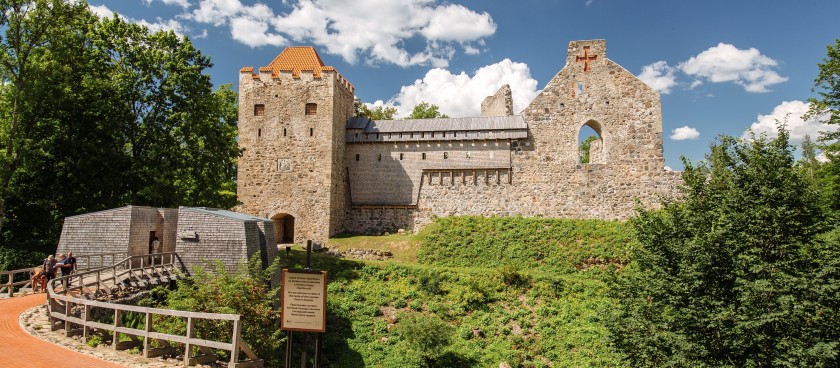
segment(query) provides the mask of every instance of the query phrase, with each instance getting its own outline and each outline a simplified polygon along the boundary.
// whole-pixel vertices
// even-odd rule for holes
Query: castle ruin
[[[265,68],[241,68],[239,82],[239,146],[244,150],[238,166],[238,211],[272,219],[278,243],[300,243],[308,239],[323,241],[340,232],[373,233],[398,229],[418,229],[437,216],[470,215],[513,215],[574,218],[625,219],[632,215],[637,202],[648,207],[656,206],[661,196],[671,196],[680,182],[680,173],[664,169],[660,94],[607,57],[605,40],[570,41],[565,66],[519,115],[515,115],[508,85],[483,101],[481,117],[375,121],[354,115],[354,86],[331,67],[325,65],[312,47],[288,47]],[[591,143],[589,163],[580,163],[579,136],[584,125],[595,131],[598,139]]]

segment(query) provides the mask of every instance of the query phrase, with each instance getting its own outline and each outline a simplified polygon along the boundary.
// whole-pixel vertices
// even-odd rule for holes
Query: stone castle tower
[[[673,195],[682,175],[664,169],[660,94],[606,56],[605,40],[570,41],[565,65],[520,115],[514,115],[510,87],[504,86],[482,103],[482,116],[440,119],[375,121],[353,116],[354,87],[332,68],[324,65],[312,47],[289,47],[257,74],[249,67],[240,71],[239,143],[244,152],[239,161],[238,194],[241,212],[274,219],[278,243],[301,242],[307,239],[324,241],[338,232],[374,233],[422,227],[435,217],[459,215],[511,215],[580,218],[625,219],[632,215],[637,202],[649,207],[657,206],[661,197]],[[598,137],[591,145],[588,163],[582,163],[578,146],[584,126],[592,129]]]
[[[346,210],[347,185],[344,165],[346,121],[354,114],[354,87],[333,68],[325,65],[312,47],[288,47],[267,66],[259,68],[257,75],[252,67],[241,68],[239,82],[239,144],[243,152],[238,165],[238,198],[242,205],[237,209],[241,212],[260,215],[275,220],[276,239],[282,243],[300,242],[310,239],[324,240],[342,230],[342,215]]]

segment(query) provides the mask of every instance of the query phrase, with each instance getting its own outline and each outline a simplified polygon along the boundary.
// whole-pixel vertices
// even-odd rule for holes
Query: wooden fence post
[[[114,327],[112,341],[112,346],[113,350],[117,350],[119,339],[120,333],[116,329],[122,325],[121,320],[121,312],[118,308],[114,308]]]
[[[231,368],[235,368],[236,362],[238,361],[239,351],[239,347],[241,339],[241,330],[242,320],[238,319],[234,322],[233,326],[232,345],[230,355],[231,353],[230,361],[228,367]]]
[[[149,358],[149,353],[151,349],[150,340],[152,340],[148,337],[149,333],[153,331],[152,324],[152,314],[146,310],[145,317],[145,328],[146,336],[143,342],[143,356]]]
[[[92,310],[91,306],[86,304],[84,307],[84,323],[82,327],[83,329],[82,336],[85,343],[88,341],[90,333],[90,329],[88,326],[88,322],[92,320],[91,315],[91,310]]]
[[[184,365],[189,367],[190,362],[192,346],[191,341],[194,336],[194,320],[190,315],[187,320],[186,339],[184,357]]]
[[[7,287],[7,292],[9,297],[13,297],[14,295],[13,276],[15,274],[11,273],[9,273],[7,274],[8,278]]]

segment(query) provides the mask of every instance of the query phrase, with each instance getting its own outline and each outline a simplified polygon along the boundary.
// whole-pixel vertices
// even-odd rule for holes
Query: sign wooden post
[[[316,332],[315,355],[315,368],[320,368],[322,336],[326,329],[326,314],[327,272],[310,268],[312,241],[308,240],[307,247],[306,269],[283,269],[281,275],[282,288],[281,303],[281,330],[287,331],[286,359],[286,367],[291,367],[292,356],[293,352],[292,343],[293,332]],[[304,346],[301,359],[304,364],[306,353],[306,347]]]

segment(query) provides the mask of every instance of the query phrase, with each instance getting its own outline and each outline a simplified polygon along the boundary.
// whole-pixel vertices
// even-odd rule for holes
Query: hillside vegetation
[[[495,367],[505,361],[513,367],[615,367],[624,365],[621,355],[610,345],[604,321],[617,303],[608,296],[607,282],[626,260],[630,242],[629,227],[622,222],[521,218],[455,217],[437,220],[419,240],[418,263],[398,262],[357,261],[321,256],[314,258],[314,266],[329,271],[328,302],[328,331],[325,337],[325,359],[330,367],[410,367],[425,366],[448,367]],[[411,338],[424,333],[448,338],[431,349]],[[301,265],[303,254],[296,251],[291,258],[281,261],[289,265]],[[341,247],[355,247],[353,237],[341,241]],[[370,237],[360,237],[357,241],[370,244]],[[384,243],[405,244],[392,238]]]

